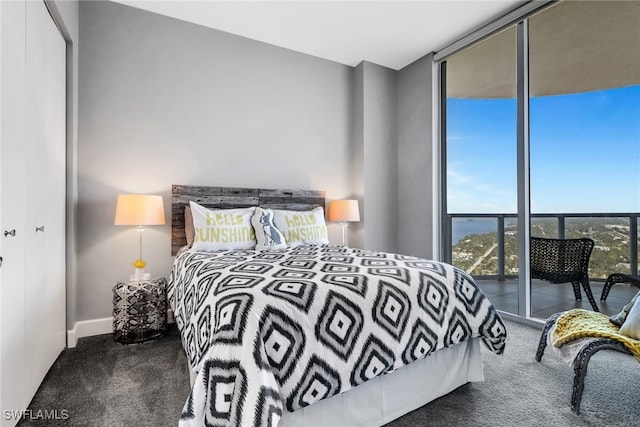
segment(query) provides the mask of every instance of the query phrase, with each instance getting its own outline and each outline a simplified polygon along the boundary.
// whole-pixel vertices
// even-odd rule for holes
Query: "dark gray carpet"
[[[570,411],[569,404],[573,375],[572,369],[548,352],[539,364],[534,359],[540,330],[507,321],[509,337],[505,356],[497,356],[483,349],[486,382],[469,384],[391,423],[386,427],[436,426],[640,426],[639,383],[640,364],[631,357],[607,350],[597,353],[590,362],[580,414],[576,416]],[[23,421],[18,426],[86,426],[107,427],[130,426],[175,426],[188,392],[188,375],[186,361],[177,332],[173,332],[155,342],[130,346],[114,343],[110,335],[82,338],[75,349],[65,350],[55,363],[30,406],[33,414],[40,410],[68,410],[68,419],[56,421],[47,420]]]
[[[65,420],[23,420],[17,426],[114,427],[147,426],[176,426],[178,418],[189,392],[189,377],[186,359],[177,331],[173,329],[169,334],[159,340],[135,345],[124,345],[114,342],[111,334],[84,338],[79,340],[76,348],[64,350],[52,367],[31,403],[32,418],[37,418],[38,410],[67,410],[69,417]]]
[[[574,415],[569,407],[573,381],[573,369],[559,359],[547,348],[541,362],[535,362],[535,355],[541,330],[507,321],[508,338],[504,356],[497,356],[482,347],[482,357],[485,370],[485,381],[480,383],[470,383],[387,425],[389,427],[432,426],[545,426],[640,426],[640,364],[633,357],[609,350],[604,350],[595,354],[589,363],[579,416]]]

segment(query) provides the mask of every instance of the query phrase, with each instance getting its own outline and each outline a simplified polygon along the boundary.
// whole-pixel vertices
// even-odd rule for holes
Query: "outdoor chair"
[[[588,275],[589,260],[594,244],[593,240],[588,238],[572,239],[552,239],[531,237],[530,254],[531,278],[543,280],[554,284],[567,283],[572,284],[576,300],[581,300],[580,283],[583,288],[594,311],[599,311],[590,287]]]
[[[640,277],[619,273],[614,273],[609,275],[605,282],[601,295],[601,300],[602,302],[606,301],[608,295],[613,285],[619,283],[629,283],[639,288],[640,290]]]
[[[581,400],[584,388],[584,382],[587,372],[588,363],[593,355],[598,351],[608,349],[618,351],[625,354],[633,354],[620,342],[610,338],[598,338],[591,339],[588,343],[581,347],[574,359],[572,366],[574,370],[574,375],[572,391],[570,403],[572,411],[577,415],[579,414]],[[551,330],[558,320],[564,313],[556,313],[546,320],[540,339],[535,357],[536,361],[540,362],[547,346],[548,336]]]

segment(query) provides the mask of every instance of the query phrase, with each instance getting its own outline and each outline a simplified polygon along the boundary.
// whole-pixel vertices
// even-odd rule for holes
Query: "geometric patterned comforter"
[[[276,426],[284,411],[292,411],[345,391],[373,377],[387,373],[440,349],[480,336],[490,350],[498,354],[504,351],[506,330],[501,318],[470,276],[451,265],[412,257],[350,248],[323,245],[298,247],[268,251],[240,250],[206,253],[182,249],[176,257],[169,281],[168,295],[189,361],[199,374],[180,418],[180,426]]]

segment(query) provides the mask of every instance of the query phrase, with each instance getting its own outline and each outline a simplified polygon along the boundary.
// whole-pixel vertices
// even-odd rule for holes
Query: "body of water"
[[[460,219],[454,219],[452,223],[452,245],[455,245],[465,237],[474,234],[497,233],[497,218],[462,218]],[[516,220],[512,218],[505,218],[505,228],[515,224]]]

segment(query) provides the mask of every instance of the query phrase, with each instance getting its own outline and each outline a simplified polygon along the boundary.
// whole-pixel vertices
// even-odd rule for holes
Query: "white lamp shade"
[[[158,195],[149,195],[126,194],[122,195],[118,195],[117,200],[114,225],[133,225],[137,226],[152,225],[160,225],[165,224],[164,210],[162,197]]]
[[[357,200],[335,200],[330,202],[328,220],[334,222],[356,222],[360,221],[359,205]]]

